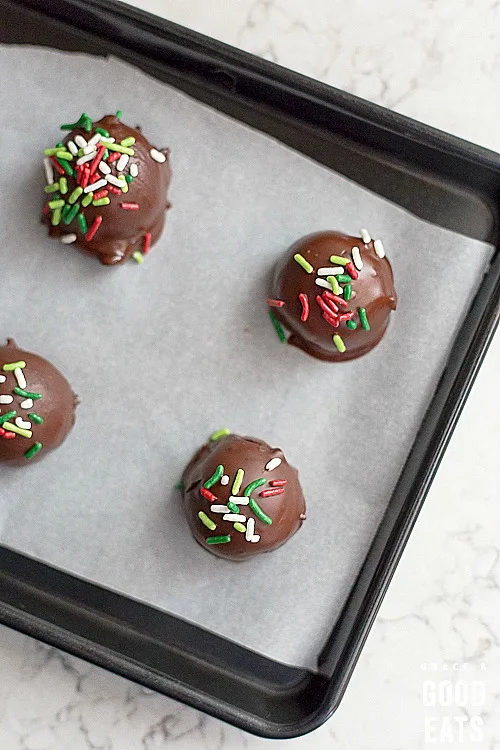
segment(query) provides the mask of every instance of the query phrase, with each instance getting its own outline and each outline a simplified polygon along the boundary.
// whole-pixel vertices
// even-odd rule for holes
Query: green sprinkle
[[[127,183],[131,183],[133,180],[134,179],[132,175],[128,174],[125,177],[125,179]]]
[[[128,191],[129,190],[127,181],[124,179],[121,184],[120,188],[122,191],[122,193],[127,193]]]
[[[64,159],[58,158],[57,157],[57,161],[68,175],[72,176],[74,175],[74,171],[69,162]]]
[[[50,193],[55,192],[59,190],[59,183],[55,182],[55,183],[45,186],[45,188],[44,189],[46,193]]]
[[[330,262],[335,265],[339,265],[346,266],[349,261],[349,260],[341,256],[333,255],[331,256],[330,257]]]
[[[346,274],[341,274],[343,275],[338,275],[337,278],[338,282],[343,283],[351,283],[352,281],[352,279],[350,275]]]
[[[360,321],[363,328],[368,331],[370,330],[370,327],[366,313],[366,309],[362,307],[360,307],[358,311],[359,313]]]
[[[83,213],[79,213],[77,216],[77,220],[79,225],[80,231],[84,234],[86,234],[88,230],[88,227],[86,219]]]
[[[58,208],[62,208],[65,204],[65,200],[53,200],[48,203],[50,209],[54,210]]]
[[[122,115],[122,110],[117,110],[116,115],[117,118],[120,119],[121,119]]]
[[[18,387],[13,388],[15,394],[21,396],[25,399],[37,400],[42,399],[42,395],[38,393],[33,392],[29,392],[25,390]]]
[[[90,119],[90,126],[91,128],[92,122],[88,115],[84,111],[77,122],[64,124],[60,126],[60,129],[65,130],[72,130],[78,127],[83,127],[86,131],[91,130],[87,126]]]
[[[182,480],[179,480],[175,486],[175,488],[181,491],[185,490],[184,489],[184,484]]]
[[[107,197],[103,197],[103,198],[97,200],[93,200],[92,205],[95,206],[100,206],[109,205],[110,201],[111,200]]]
[[[244,476],[245,471],[241,468],[239,468],[236,473],[231,492],[232,495],[236,496],[240,490]]]
[[[268,313],[272,323],[278,337],[282,343],[286,343],[287,339],[283,328],[272,310],[270,309]]]
[[[77,186],[70,195],[68,199],[68,203],[73,205],[83,192],[83,188],[79,186]]]
[[[79,210],[79,206],[78,204],[74,204],[70,209],[69,211],[63,219],[63,220],[66,225],[70,224],[77,214]]]
[[[62,212],[60,208],[56,208],[53,212],[51,220],[51,224],[54,226],[60,225],[59,224],[61,220],[61,216]]]
[[[36,423],[37,424],[43,424],[44,422],[43,418],[38,415],[39,414],[34,413],[30,413],[29,416],[30,420]]]
[[[219,536],[209,537],[205,540],[207,544],[211,545],[218,544],[228,543],[232,540],[230,535],[225,535],[223,536]]]
[[[3,415],[0,415],[0,424],[2,424],[7,421],[15,417],[17,413],[16,411],[10,411]]]
[[[93,192],[88,192],[82,200],[82,202],[81,202],[83,207],[87,207],[92,202],[93,198]]]
[[[7,422],[3,422],[3,428],[8,431],[16,433],[23,437],[30,438],[32,437],[32,433],[30,430],[26,430],[21,428],[16,425],[6,421]]]
[[[136,263],[141,264],[144,262],[144,256],[139,251],[135,251],[132,256]]]
[[[106,146],[109,150],[114,151],[118,151],[116,152],[127,154],[131,156],[135,153],[133,149],[114,143],[110,143],[106,142]]]
[[[64,222],[68,214],[72,209],[71,205],[67,204],[66,204],[62,210],[62,218],[63,222]]]
[[[120,141],[120,145],[125,147],[129,147],[133,145],[135,142],[135,138],[131,136]]]
[[[209,530],[214,531],[217,527],[215,523],[202,511],[198,512],[198,517],[200,520]]]
[[[44,153],[45,156],[52,156],[56,154],[60,149],[57,147],[53,148],[49,148],[45,149],[43,153]]]
[[[17,362],[5,364],[3,365],[2,370],[6,372],[11,372],[15,370],[16,369],[22,369],[26,367],[26,362],[24,361],[17,361]]]
[[[226,436],[231,434],[231,431],[227,428],[223,428],[213,433],[210,437],[210,441],[216,441],[222,437]]]
[[[110,135],[108,131],[100,127],[96,127],[95,129],[96,133],[98,133],[105,137],[110,137]]]
[[[327,276],[327,282],[330,283],[331,288],[333,293],[337,295],[339,295],[343,292],[337,280],[340,277],[331,276]]]
[[[63,159],[69,162],[73,159],[73,155],[68,151],[63,149],[60,149],[56,151],[56,157],[59,159]]]
[[[352,293],[352,285],[349,283],[344,286],[344,295],[343,295],[345,300],[348,301],[351,299]]]
[[[105,160],[107,160],[109,156],[109,150],[107,149],[105,149],[103,153],[103,157],[101,157]]]
[[[220,480],[223,475],[224,471],[223,465],[218,465],[212,476],[205,482],[203,486],[207,489],[209,489]]]
[[[246,527],[241,523],[239,522],[237,522],[233,524],[234,529],[239,532],[243,533],[246,532]]]
[[[64,147],[64,145],[62,141],[61,141],[56,144],[56,147],[58,150]]]
[[[355,321],[353,320],[348,320],[346,323],[347,327],[352,330],[356,329],[357,327],[357,325]]]
[[[250,498],[249,503],[250,508],[259,519],[266,524],[271,525],[273,520],[265,514],[253,498]]]
[[[257,488],[265,484],[267,480],[264,478],[260,478],[256,480],[255,480],[246,486],[246,487],[243,494],[245,497],[250,497],[253,491]]]
[[[61,195],[62,194],[66,194],[68,191],[67,179],[65,177],[61,177],[59,182]]]
[[[344,353],[346,351],[346,347],[343,340],[341,336],[337,334],[336,334],[334,335],[333,336],[333,341],[337,349],[340,353]]]
[[[313,267],[301,254],[297,253],[294,256],[294,260],[309,274],[313,273]]]
[[[31,448],[26,451],[25,456],[28,460],[32,458],[43,448],[43,444],[40,442],[36,442]]]
[[[229,510],[233,513],[239,513],[239,509],[238,505],[229,500],[226,504]]]

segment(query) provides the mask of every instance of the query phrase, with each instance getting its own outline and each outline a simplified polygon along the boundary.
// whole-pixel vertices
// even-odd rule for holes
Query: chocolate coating
[[[391,311],[396,309],[397,297],[394,287],[392,268],[387,258],[378,256],[372,239],[365,244],[362,239],[333,231],[321,231],[307,236],[297,241],[288,251],[276,268],[271,298],[285,302],[282,307],[272,307],[275,317],[291,332],[288,342],[317,358],[329,361],[346,361],[367,353],[379,343],[387,328]],[[341,289],[350,283],[353,297],[347,302],[342,292],[343,303],[334,300],[332,290],[316,284],[317,279],[327,282],[326,275],[317,275],[318,269],[341,267],[340,263],[329,260],[332,255],[338,256],[354,264],[354,275],[359,274],[352,282],[340,282]],[[302,321],[303,309],[299,294],[306,294],[310,310],[306,321]],[[352,247],[359,248],[363,268],[358,271],[353,262]],[[293,258],[298,253],[315,269],[309,273]],[[356,327],[352,329],[338,316],[351,314]],[[365,308],[369,330],[364,329],[359,313],[360,308]],[[340,336],[345,348],[345,352],[340,352],[333,339],[334,334]],[[325,304],[332,310],[331,316],[323,310]]]
[[[45,455],[47,451],[57,448],[65,439],[75,423],[75,409],[78,401],[68,382],[55,366],[38,355],[19,349],[13,339],[9,339],[6,346],[0,347],[0,395],[13,400],[9,403],[0,403],[0,461],[16,463],[27,465]],[[16,393],[14,389],[20,387],[19,378],[24,391],[38,394],[41,398],[32,399],[32,404],[26,403],[27,397]],[[20,426],[32,435],[22,435],[11,431],[9,425]],[[31,458],[24,455],[37,444],[43,445]],[[25,363],[20,373],[9,369],[10,364]],[[2,417],[13,411],[17,412],[6,421],[2,421]],[[44,423],[37,423],[32,414],[42,419]],[[19,417],[25,424],[15,425]],[[24,387],[23,376],[26,382]]]
[[[81,194],[76,201],[85,218],[89,230],[97,216],[102,216],[102,222],[92,239],[86,239],[76,215],[67,225],[63,217],[57,225],[52,224],[53,210],[48,207],[48,203],[54,200],[54,196],[69,205],[68,199],[83,179],[76,173],[72,176],[65,173],[68,189],[66,193],[48,193],[42,220],[49,228],[49,236],[60,238],[65,235],[76,234],[76,240],[72,243],[87,253],[98,257],[103,265],[115,265],[123,263],[135,252],[143,248],[146,235],[150,233],[150,245],[158,240],[165,222],[165,213],[169,206],[167,195],[171,174],[167,149],[160,152],[167,158],[162,164],[152,158],[150,152],[153,147],[140,131],[126,126],[116,116],[109,115],[94,123],[90,131],[78,126],[68,134],[63,142],[67,151],[69,142],[75,143],[75,136],[81,136],[87,141],[94,137],[96,127],[106,130],[118,145],[125,139],[132,137],[136,140],[130,147],[134,153],[123,170],[118,172],[118,160],[107,162],[112,177],[117,178],[130,174],[130,167],[135,164],[139,173],[128,183],[128,192],[123,192],[114,183],[98,188],[96,192],[111,187],[107,197],[110,201],[109,205],[94,206],[92,202],[86,207],[81,205],[86,193]],[[122,209],[122,203],[138,204],[139,208],[135,210]],[[79,158],[76,154],[69,163],[73,170]],[[103,180],[108,176],[98,169],[94,172]],[[54,168],[54,178],[57,183],[61,176]],[[109,151],[109,156],[118,152]],[[118,189],[118,193],[111,192]]]
[[[237,561],[276,549],[287,541],[300,527],[305,517],[305,502],[296,469],[289,465],[280,449],[272,448],[262,440],[234,435],[228,435],[203,446],[189,463],[183,475],[183,497],[185,513],[194,538],[206,549],[218,556]],[[244,476],[234,502],[238,505],[237,515],[246,516],[241,522],[248,529],[248,519],[255,519],[254,534],[260,538],[252,542],[246,539],[247,534],[234,528],[234,520],[224,520],[225,513],[216,512],[211,509],[215,505],[225,505],[230,499],[234,482],[239,469],[243,469]],[[265,478],[265,483],[251,491],[250,496],[272,523],[265,523],[255,513],[250,504],[239,504],[245,502],[244,491],[253,481]],[[216,496],[216,500],[202,496],[201,490],[221,464],[224,475],[230,479],[225,485],[219,480],[207,489]],[[207,537],[230,536],[230,542],[214,544],[207,543]],[[200,519],[198,515],[201,510],[217,528],[210,530]],[[280,464],[274,469],[265,469],[271,459],[280,459]],[[261,492],[283,490],[280,494],[263,498]],[[273,488],[270,482],[285,480],[285,484]]]

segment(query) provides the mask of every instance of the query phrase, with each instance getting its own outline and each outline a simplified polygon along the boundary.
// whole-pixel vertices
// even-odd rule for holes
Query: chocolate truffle
[[[26,465],[44,455],[47,451],[57,448],[65,439],[73,427],[75,420],[76,397],[67,381],[54,365],[37,355],[19,349],[13,340],[9,339],[6,346],[0,347],[0,461],[18,463]]]
[[[66,138],[54,147],[46,149],[44,162],[47,184],[45,188],[47,199],[43,209],[42,221],[49,226],[49,235],[68,245],[74,244],[89,254],[97,256],[103,265],[118,265],[132,256],[139,263],[158,239],[163,228],[168,207],[167,194],[171,176],[167,149],[159,150],[153,147],[138,129],[131,128],[122,123],[118,116],[109,115],[94,123],[84,112],[76,123],[61,125],[61,129],[70,131]]]
[[[185,513],[194,538],[206,549],[218,556],[237,561],[276,549],[287,541],[300,527],[305,517],[305,503],[297,471],[287,463],[282,451],[258,439],[230,434],[226,429],[213,435],[209,442],[198,451],[185,470],[182,480]]]
[[[391,311],[395,310],[397,301],[391,266],[385,255],[384,247],[381,240],[372,240],[367,230],[363,229],[360,237],[349,236],[335,231],[323,231],[309,235],[297,241],[288,251],[276,269],[271,297],[268,301],[270,316],[282,341],[287,340],[281,324],[290,332],[288,342],[317,358],[330,361],[346,361],[367,353],[379,343],[387,328]]]

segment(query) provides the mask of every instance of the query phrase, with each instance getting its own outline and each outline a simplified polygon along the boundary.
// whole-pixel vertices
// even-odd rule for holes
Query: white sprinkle
[[[53,167],[52,163],[48,157],[44,157],[44,166],[47,184],[53,184],[54,182],[54,174]]]
[[[211,509],[212,512],[217,513],[227,513],[229,512],[229,508],[225,505],[212,505],[210,509]]]
[[[32,399],[27,399],[20,403],[21,408],[26,409],[30,409],[32,408],[34,403]]]
[[[354,246],[351,251],[352,255],[352,258],[354,265],[358,271],[361,271],[363,267],[363,261],[362,263],[359,247],[355,246]]]
[[[74,233],[70,233],[68,234],[62,235],[60,239],[63,244],[70,244],[76,241],[77,237],[78,236]]]
[[[101,187],[105,187],[107,183],[106,179],[101,179],[103,180],[98,180],[98,181],[87,186],[84,190],[85,193],[96,191]]]
[[[221,485],[225,486],[228,484],[229,484],[230,479],[228,475],[223,475],[220,481]]]
[[[122,187],[125,181],[123,178],[119,179],[114,176],[110,174],[106,175],[106,180],[110,183],[119,187]]]
[[[250,540],[251,543],[256,543],[260,541],[260,535],[253,535],[251,539]]]
[[[228,513],[223,516],[223,520],[237,522],[246,522],[247,518],[243,515]]]
[[[13,402],[13,397],[10,395],[0,395],[0,404],[9,404]]]
[[[139,171],[138,166],[136,163],[132,163],[129,170],[131,176],[135,178],[138,175]]]
[[[156,161],[160,163],[164,163],[166,160],[166,155],[154,148],[153,147],[150,151],[150,156]]]
[[[375,253],[376,251],[377,256],[381,259],[385,257],[385,250],[383,244],[381,240],[375,240],[374,245]]]
[[[247,519],[247,523],[245,537],[247,541],[251,541],[254,535],[255,529],[255,519],[251,517]]]
[[[360,234],[362,239],[365,244],[367,244],[371,241],[371,237],[367,229],[364,228],[360,230]]]
[[[248,505],[249,503],[249,498],[245,497],[234,496],[230,496],[230,501],[238,505]]]
[[[81,148],[85,148],[87,146],[87,142],[85,138],[84,137],[80,135],[76,135],[74,139],[76,144]]]
[[[318,275],[323,276],[343,274],[344,272],[344,267],[340,267],[336,266],[338,267],[325,267],[319,268],[316,272]]]
[[[92,160],[93,160],[97,153],[94,149],[92,152],[81,157],[76,161],[77,165],[81,165]]]
[[[83,153],[84,155],[88,155],[92,153],[96,153],[96,149],[94,145],[90,143],[90,140],[87,146],[83,148]]]
[[[89,138],[88,145],[90,146],[94,146],[101,140],[102,136],[100,133],[96,133],[90,140]]]
[[[6,380],[6,376],[0,374],[0,383],[4,383]]]
[[[111,169],[107,163],[101,160],[99,164],[98,168],[101,172],[102,173],[106,175],[111,173]]]
[[[31,422],[22,420],[22,417],[17,417],[15,420],[15,424],[20,428],[29,430],[32,426]]]
[[[322,278],[317,278],[315,281],[316,285],[327,289],[331,291],[331,287],[330,283],[325,280],[321,279]]]
[[[115,142],[115,138],[113,137],[102,137],[101,139],[101,143],[113,143]]]
[[[276,457],[272,459],[266,464],[265,469],[268,471],[272,471],[278,467],[282,462],[281,458]]]
[[[120,172],[124,170],[129,160],[129,155],[125,154],[122,154],[119,159],[116,166],[118,172],[119,171]]]
[[[68,149],[73,156],[76,156],[78,152],[78,148],[75,143],[71,140],[69,140],[67,144]]]
[[[22,369],[20,368],[15,368],[14,373],[16,379],[18,384],[19,388],[24,389],[26,388],[27,384],[27,382]]]

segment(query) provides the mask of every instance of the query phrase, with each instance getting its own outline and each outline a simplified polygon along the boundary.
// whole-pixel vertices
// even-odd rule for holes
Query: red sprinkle
[[[323,295],[323,298],[325,302],[332,312],[333,311],[334,313],[338,313],[339,308],[338,307],[335,303],[334,301]]]
[[[89,180],[90,174],[90,170],[87,168],[82,170],[80,174],[80,186],[83,188],[87,187]]]
[[[279,308],[284,306],[285,302],[282,300],[280,300],[272,298],[268,298],[267,301],[267,305],[271,307],[275,307]]]
[[[323,294],[324,296],[325,297],[340,305],[345,307],[348,305],[347,301],[343,298],[334,294],[331,292],[327,290],[325,290]]]
[[[210,502],[212,502],[212,503],[217,501],[217,497],[205,487],[201,487],[200,490],[201,495],[205,498]]]
[[[317,303],[319,304],[322,310],[326,313],[330,315],[334,315],[334,312],[327,302],[319,295],[317,295],[316,298]]]
[[[88,231],[85,235],[85,241],[91,241],[95,235],[99,227],[102,222],[102,216],[98,214],[95,218],[91,226]]]
[[[340,322],[349,320],[353,318],[354,316],[354,312],[347,312],[349,313],[342,314],[339,316],[339,320]]]
[[[265,498],[274,496],[279,495],[284,493],[284,488],[278,488],[274,489],[271,489],[265,490],[259,493],[261,497]]]
[[[151,232],[148,232],[144,234],[144,238],[143,242],[142,253],[145,257],[149,251],[151,246]]]
[[[43,210],[42,208],[42,212],[45,216],[46,215],[50,213],[50,207],[49,209],[48,205],[44,205]]]
[[[302,307],[301,320],[302,322],[306,322],[309,316],[310,311],[308,297],[306,293],[299,294],[299,299],[301,303]]]
[[[55,157],[51,156],[52,157],[49,157],[54,166],[60,175],[64,175],[65,174],[64,170]]]
[[[138,210],[140,207],[138,203],[127,202],[123,202],[120,204],[122,209],[127,210]]]
[[[108,185],[107,190],[112,193],[117,195],[121,195],[122,193],[121,189],[120,189],[117,187],[112,185]]]
[[[0,436],[4,438],[5,439],[12,439],[16,437],[15,433],[9,432],[0,427]]]
[[[348,262],[345,267],[346,270],[352,278],[353,280],[357,279],[359,275],[357,270],[352,262]]]
[[[108,190],[104,188],[94,193],[93,196],[93,200],[97,200],[101,198],[106,197],[108,194]]]
[[[99,180],[103,179],[101,175],[95,173],[91,175],[89,171],[90,176],[89,179],[89,183],[91,183],[91,184],[96,182]]]
[[[273,480],[269,483],[271,487],[279,487],[284,486],[287,484],[287,480],[286,479],[282,479],[280,480]]]
[[[112,163],[120,158],[122,154],[118,152],[112,152],[108,157],[107,161],[108,163]]]
[[[95,173],[102,158],[102,156],[106,148],[104,144],[100,144],[97,149],[97,153],[95,157],[91,163],[90,170],[91,175],[95,174]]]
[[[323,312],[323,318],[331,325],[335,328],[338,328],[340,323],[339,318],[331,313],[329,313]]]

